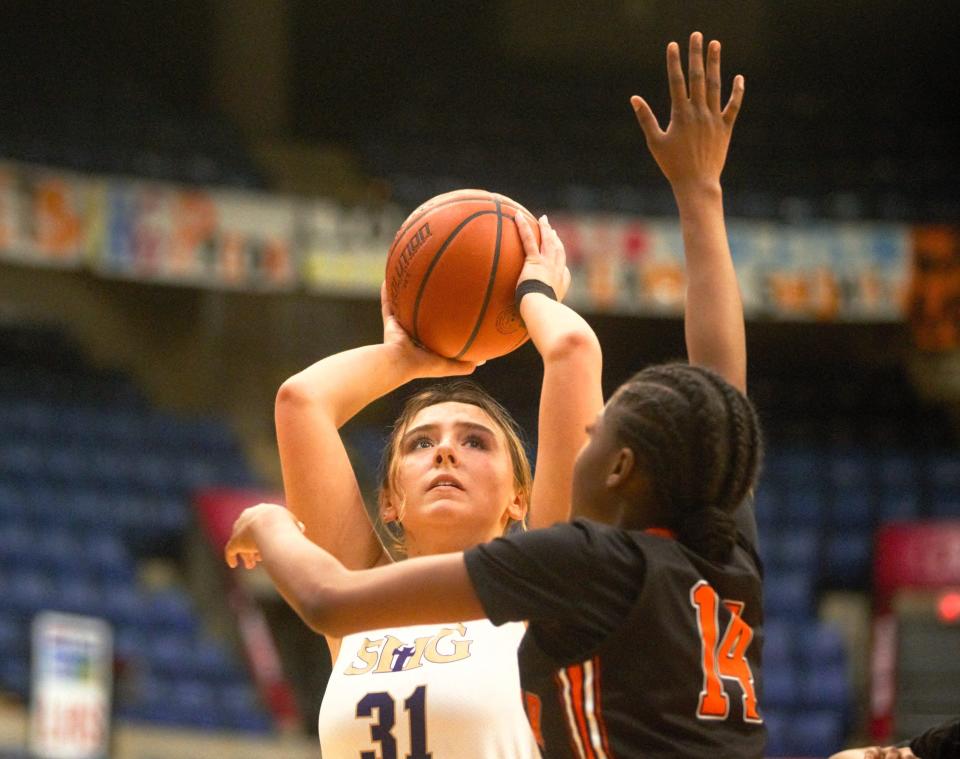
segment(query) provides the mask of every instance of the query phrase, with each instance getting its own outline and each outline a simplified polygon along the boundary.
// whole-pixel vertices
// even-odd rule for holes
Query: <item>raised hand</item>
[[[714,40],[709,43],[705,69],[703,51],[703,35],[694,31],[689,40],[689,89],[681,66],[679,44],[671,41],[666,48],[667,70],[671,101],[670,121],[665,131],[661,130],[657,120],[650,107],[642,97],[633,95],[631,103],[651,153],[668,180],[675,189],[691,183],[718,183],[725,161],[732,131],[744,94],[744,76],[734,76],[732,91],[726,105],[721,108],[720,41]]]

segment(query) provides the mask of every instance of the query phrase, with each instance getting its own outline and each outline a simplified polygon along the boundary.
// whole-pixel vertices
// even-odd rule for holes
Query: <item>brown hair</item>
[[[647,368],[634,376],[618,389],[612,401],[617,434],[634,452],[645,471],[651,474],[657,516],[678,532],[679,540],[704,557],[721,563],[728,560],[736,539],[736,528],[732,513],[748,495],[756,480],[763,449],[758,419],[752,403],[739,391],[714,372],[680,362]]]
[[[448,402],[455,402],[473,405],[484,411],[504,434],[511,460],[515,486],[522,496],[525,509],[529,507],[532,484],[531,469],[524,445],[520,428],[507,410],[485,390],[471,380],[454,380],[434,384],[407,399],[392,429],[383,451],[380,467],[378,497],[381,525],[383,509],[388,504],[391,494],[398,495],[402,501],[396,510],[402,514],[403,495],[395,488],[395,479],[399,467],[401,442],[410,424],[419,412],[430,406]],[[394,533],[398,548],[403,540]],[[517,522],[511,520],[507,529]]]

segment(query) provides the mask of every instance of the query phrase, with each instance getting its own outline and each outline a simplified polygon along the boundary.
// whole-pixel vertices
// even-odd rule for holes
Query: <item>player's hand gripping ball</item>
[[[387,299],[398,322],[416,342],[443,356],[469,362],[477,362],[501,356],[517,348],[529,338],[514,305],[514,292],[526,256],[514,219],[517,213],[524,214],[540,245],[540,229],[536,220],[524,207],[507,197],[483,190],[463,189],[439,195],[420,205],[400,226],[388,255],[386,269]]]

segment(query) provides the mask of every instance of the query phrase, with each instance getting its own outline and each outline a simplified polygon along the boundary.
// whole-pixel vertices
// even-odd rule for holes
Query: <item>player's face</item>
[[[618,453],[623,448],[617,437],[612,420],[613,413],[608,405],[598,415],[594,422],[587,427],[588,440],[577,456],[574,467],[573,484],[573,514],[605,522],[610,522],[617,506],[615,494],[609,486],[609,477],[614,468]]]
[[[515,486],[512,463],[505,434],[483,410],[472,404],[445,402],[422,409],[411,421],[401,441],[399,451],[400,461],[395,484],[403,496],[403,513],[398,516],[403,524],[408,554],[459,550],[500,535],[510,518],[522,517],[521,503]]]

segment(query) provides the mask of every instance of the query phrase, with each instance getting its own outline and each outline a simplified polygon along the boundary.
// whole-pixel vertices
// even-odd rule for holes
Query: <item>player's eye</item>
[[[433,441],[428,436],[419,436],[412,439],[409,444],[409,449],[412,450],[429,448],[433,445]]]
[[[466,446],[480,449],[485,449],[488,447],[485,439],[480,435],[469,435],[465,438],[464,443]]]

